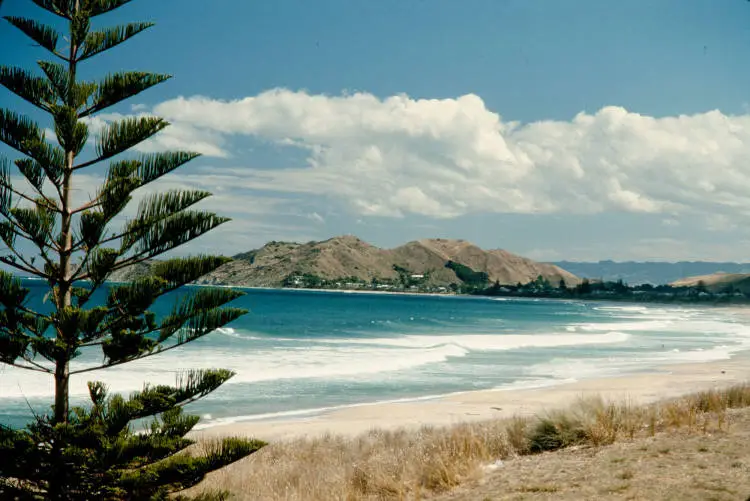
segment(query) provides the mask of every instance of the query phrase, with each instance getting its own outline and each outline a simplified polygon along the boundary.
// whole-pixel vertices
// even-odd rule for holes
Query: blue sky
[[[99,18],[100,26],[139,19],[157,22],[154,28],[92,62],[82,72],[86,78],[121,69],[144,69],[173,74],[176,78],[139,96],[91,123],[92,128],[130,113],[158,113],[175,124],[145,148],[193,148],[206,154],[161,187],[206,187],[216,194],[206,207],[234,217],[233,223],[203,238],[188,250],[243,251],[271,240],[312,240],[350,233],[386,248],[421,237],[465,238],[487,248],[503,248],[538,259],[748,260],[750,199],[750,4],[740,0],[634,0],[626,2],[493,0],[267,1],[135,0],[115,14]],[[44,54],[7,24],[0,27],[0,62],[27,67]],[[46,16],[28,0],[4,0],[2,15]],[[0,105],[27,111],[28,107],[3,90]],[[81,193],[98,181],[96,170],[82,181]]]

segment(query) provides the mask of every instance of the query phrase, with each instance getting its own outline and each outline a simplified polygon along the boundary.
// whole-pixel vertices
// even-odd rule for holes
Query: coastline
[[[654,372],[583,380],[547,387],[527,389],[500,389],[463,392],[428,399],[375,403],[341,408],[311,416],[292,418],[245,421],[213,426],[192,432],[193,438],[206,438],[232,435],[249,436],[265,440],[284,440],[333,434],[353,436],[376,429],[386,430],[413,429],[423,426],[445,426],[466,422],[536,415],[567,407],[580,398],[599,396],[607,400],[644,404],[677,397],[694,392],[726,387],[750,380],[750,351],[740,352],[728,360],[699,363],[664,365]],[[743,314],[750,314],[750,310],[744,309]]]

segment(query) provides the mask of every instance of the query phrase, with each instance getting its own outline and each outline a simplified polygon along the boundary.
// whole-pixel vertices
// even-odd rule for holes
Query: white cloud
[[[689,116],[656,118],[633,113],[619,107],[606,107],[593,114],[580,113],[569,121],[543,121],[525,124],[504,121],[475,94],[452,99],[413,99],[403,95],[381,99],[366,93],[338,96],[315,95],[278,89],[236,101],[222,101],[203,97],[179,98],[159,104],[151,111],[170,120],[180,130],[192,131],[219,150],[224,151],[217,141],[228,135],[245,135],[306,149],[307,164],[278,170],[239,168],[213,170],[245,188],[326,195],[344,202],[361,215],[399,216],[410,213],[438,217],[450,217],[474,213],[593,213],[611,211],[662,213],[667,217],[689,212],[729,212],[734,215],[750,213],[750,116],[728,116],[716,111]]]
[[[307,218],[317,223],[321,224],[325,223],[325,218],[318,213],[317,212],[313,212],[306,215]]]

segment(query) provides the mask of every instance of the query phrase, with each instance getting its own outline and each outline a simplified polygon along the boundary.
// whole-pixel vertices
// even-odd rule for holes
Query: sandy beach
[[[705,363],[667,365],[654,373],[578,381],[545,388],[477,391],[454,394],[429,400],[394,403],[383,403],[344,408],[316,416],[296,419],[249,421],[217,426],[194,432],[195,436],[205,437],[234,435],[251,436],[266,440],[274,440],[316,436],[327,433],[354,435],[376,428],[385,429],[412,428],[428,425],[439,426],[486,419],[533,415],[569,406],[579,398],[599,395],[607,399],[643,404],[675,397],[697,391],[724,387],[750,379],[750,352],[742,352],[728,360]]]

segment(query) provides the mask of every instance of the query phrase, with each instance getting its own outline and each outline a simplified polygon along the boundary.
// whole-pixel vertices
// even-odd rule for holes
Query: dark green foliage
[[[43,493],[58,484],[57,498],[66,500],[117,499],[140,500],[168,499],[167,494],[196,485],[209,472],[231,463],[256,451],[266,444],[259,441],[230,438],[211,444],[202,451],[184,451],[195,443],[182,437],[198,422],[198,417],[186,416],[175,403],[180,401],[181,389],[165,387],[135,393],[126,400],[119,396],[109,397],[102,384],[94,383],[89,385],[92,404],[89,409],[75,407],[67,423],[55,423],[48,418],[39,418],[25,430],[18,432],[0,426],[0,448],[9,454],[0,456],[0,496],[19,495],[21,499],[45,499]],[[128,424],[130,420],[152,415],[161,412],[141,434],[134,434]],[[53,479],[48,472],[57,472]],[[41,448],[36,444],[51,444]]]
[[[51,52],[55,52],[60,35],[56,30],[42,23],[30,19],[10,16],[3,17],[11,24],[20,30],[40,46]]]
[[[152,266],[152,275],[108,288],[105,304],[88,305],[88,301],[114,271],[139,264],[201,236],[229,219],[195,208],[211,194],[204,191],[176,190],[148,195],[139,205],[136,216],[117,229],[111,225],[131,200],[133,192],[199,156],[191,152],[165,152],[114,159],[169,125],[159,117],[129,117],[106,125],[95,138],[93,159],[78,162],[90,137],[88,125],[82,120],[170,78],[166,75],[141,72],[118,72],[95,82],[77,80],[77,68],[84,61],[117,46],[150,27],[152,23],[133,23],[92,32],[91,18],[112,11],[130,0],[32,0],[35,4],[62,19],[66,34],[32,19],[9,17],[5,18],[58,61],[39,61],[40,76],[22,68],[0,67],[0,84],[51,117],[56,144],[46,137],[43,126],[15,111],[0,108],[0,141],[26,156],[12,162],[31,188],[14,185],[10,162],[0,156],[0,238],[7,248],[0,256],[0,261],[17,270],[45,279],[50,286],[48,314],[26,308],[27,289],[9,272],[0,271],[0,363],[46,374],[55,380],[53,414],[38,416],[25,430],[11,430],[0,425],[0,499],[107,500],[161,500],[200,481],[205,474],[257,451],[263,442],[231,438],[201,449],[185,438],[200,419],[183,413],[184,406],[211,393],[234,375],[225,369],[190,370],[179,375],[174,386],[148,385],[127,397],[109,394],[101,383],[89,382],[90,406],[69,409],[68,385],[71,374],[85,373],[159,354],[191,342],[240,317],[246,310],[227,306],[243,293],[224,289],[193,289],[177,295],[171,312],[159,319],[151,309],[159,298],[190,283],[227,262],[225,257],[201,256],[167,259]],[[111,159],[104,181],[89,201],[77,206],[69,195],[78,189],[78,171]],[[99,367],[68,365],[85,350],[97,350],[103,357]],[[142,433],[135,433],[134,425],[150,421]],[[224,492],[198,499],[225,499]]]
[[[585,432],[582,426],[574,420],[561,415],[558,419],[542,418],[531,431],[529,437],[529,448],[530,452],[535,453],[550,451],[577,444],[582,443],[585,438]]]
[[[88,109],[81,113],[81,116],[86,116],[124,100],[166,80],[171,77],[167,75],[163,75],[141,72],[125,72],[108,75],[102,82],[98,84],[97,91],[93,98],[93,103]]]
[[[55,96],[50,83],[45,78],[36,76],[21,68],[13,67],[4,67],[0,69],[0,85],[2,85],[12,92],[34,105],[45,111],[50,111],[50,104],[54,101]]]
[[[469,267],[462,264],[451,261],[448,261],[445,266],[447,268],[452,269],[458,278],[465,284],[469,286],[474,287],[486,285],[489,280],[489,275],[485,272],[478,272],[473,270]]]
[[[539,278],[526,284],[504,285],[497,283],[471,292],[478,295],[520,297],[569,298],[593,300],[674,303],[744,304],[750,301],[750,293],[743,292],[742,281],[726,286],[714,286],[712,291],[703,283],[699,282],[693,286],[654,285],[646,284],[630,286],[620,279],[613,281],[592,281],[585,279],[575,287],[568,287],[562,279],[557,288],[553,287],[546,279]]]
[[[89,32],[86,36],[83,43],[80,59],[82,61],[122,43],[146,29],[154,25],[152,23],[130,23],[123,26],[119,26],[98,31]]]

